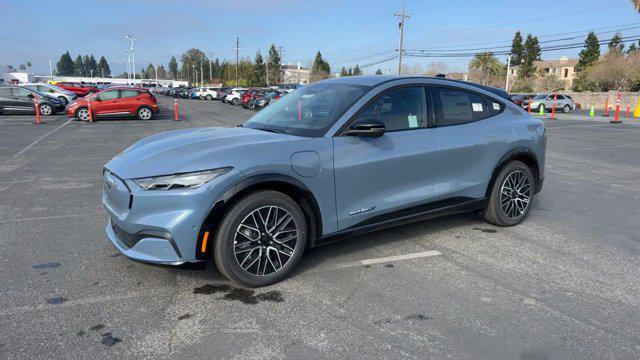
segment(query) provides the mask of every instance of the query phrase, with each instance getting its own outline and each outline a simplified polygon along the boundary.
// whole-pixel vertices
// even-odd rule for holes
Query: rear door
[[[334,167],[338,224],[340,230],[362,226],[374,220],[379,221],[396,216],[400,210],[429,203],[436,194],[435,179],[434,175],[438,167],[437,160],[437,142],[435,130],[429,127],[428,109],[425,88],[421,86],[404,86],[385,91],[368,102],[350,122],[349,125],[359,121],[376,120],[385,123],[386,131],[382,136],[377,138],[348,136],[342,135],[334,137]]]
[[[508,151],[515,140],[511,127],[501,115],[506,107],[502,102],[474,91],[454,87],[434,86],[431,91],[435,108],[436,126],[433,130],[437,134],[438,148],[438,169],[436,180],[439,200],[456,199],[460,200],[481,198],[485,196],[486,190],[493,171],[499,159]]]
[[[121,110],[119,111],[125,112],[129,114],[135,114],[139,105],[142,103],[142,97],[145,92],[143,92],[136,90],[121,90],[120,101],[121,99]]]
[[[9,87],[0,87],[0,111],[6,110],[7,111],[13,111],[12,109],[16,106],[13,98],[11,88]]]

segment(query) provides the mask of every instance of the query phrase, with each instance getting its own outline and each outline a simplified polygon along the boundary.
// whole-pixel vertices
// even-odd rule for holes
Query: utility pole
[[[213,52],[210,51],[206,53],[209,55],[210,66],[209,69],[210,77],[209,79],[211,84],[213,78],[212,75],[212,58]]]
[[[276,75],[276,78],[279,84],[280,83],[282,82],[281,76],[282,74],[282,70],[280,65],[284,63],[283,52],[283,46],[279,46],[277,47],[278,51],[278,54],[280,59],[280,63],[278,67],[278,71]]]
[[[204,85],[203,74],[203,59],[201,59],[200,64],[200,74],[201,84],[199,85],[203,86]]]
[[[507,54],[507,71],[506,78],[505,91],[508,92],[509,88],[509,79],[510,71],[511,53]]]
[[[240,51],[239,42],[239,35],[237,35],[236,38],[236,44],[235,48],[236,52],[236,82],[236,87],[238,87],[238,78],[239,60],[239,49]]]
[[[403,46],[403,37],[404,31],[405,19],[411,17],[408,15],[406,15],[406,0],[403,0],[402,9],[402,13],[395,13],[394,15],[400,18],[399,26],[400,34],[399,40],[398,59],[398,75],[401,75],[402,69]]]

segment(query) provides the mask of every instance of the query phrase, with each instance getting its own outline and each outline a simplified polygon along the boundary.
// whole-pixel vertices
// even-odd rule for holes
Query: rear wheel
[[[565,105],[563,108],[563,113],[569,113],[571,111],[571,107],[569,105]]]
[[[233,99],[232,100],[232,104],[237,106],[240,102],[240,99],[236,98],[235,98]]]
[[[512,226],[518,224],[528,215],[534,195],[534,180],[530,168],[525,164],[519,161],[511,161],[500,171],[495,181],[489,198],[489,202],[485,211],[484,216],[487,221],[498,226]]]
[[[137,117],[141,120],[148,120],[152,118],[152,112],[150,108],[146,107],[142,107],[137,110]]]
[[[212,95],[208,94],[207,96],[206,94],[206,100],[210,101],[214,100],[213,99]]]
[[[251,287],[264,286],[278,282],[289,274],[299,261],[306,246],[307,238],[305,215],[294,200],[282,193],[274,191],[260,191],[251,194],[234,204],[224,217],[217,234],[214,250],[214,260],[221,273],[231,280],[242,285]]]
[[[49,116],[53,114],[54,112],[52,106],[48,104],[40,104],[39,107],[39,111],[41,115],[45,116]]]
[[[62,101],[65,106],[68,105],[68,101],[67,98],[66,98],[62,96],[58,97],[58,99]]]

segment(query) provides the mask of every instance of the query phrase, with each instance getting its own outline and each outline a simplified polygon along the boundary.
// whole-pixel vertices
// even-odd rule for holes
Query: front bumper
[[[197,253],[199,249],[198,243],[202,225],[215,201],[238,180],[240,172],[233,170],[214,179],[200,188],[188,190],[148,191],[141,190],[132,180],[124,180],[108,170],[104,172],[102,201],[109,218],[105,231],[112,244],[122,253],[130,259],[157,264],[177,265],[189,262],[196,262],[207,256],[208,252],[201,254]]]

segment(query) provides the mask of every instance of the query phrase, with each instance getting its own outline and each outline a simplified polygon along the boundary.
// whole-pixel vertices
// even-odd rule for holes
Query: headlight
[[[194,189],[199,187],[221,175],[225,174],[231,170],[231,167],[225,167],[216,169],[196,172],[187,173],[145,178],[134,179],[134,182],[144,190],[162,190],[185,189]]]

